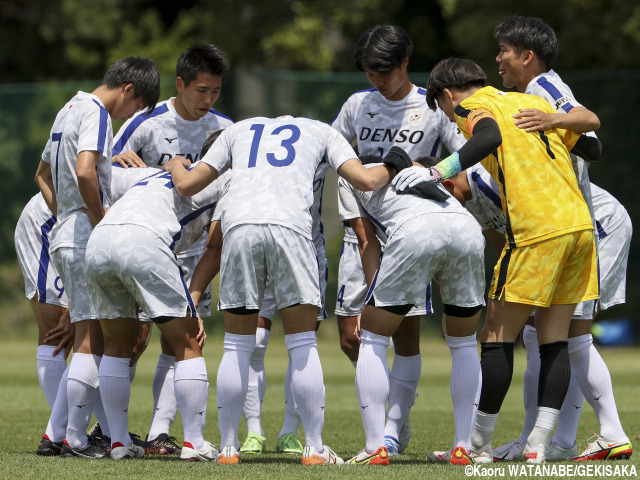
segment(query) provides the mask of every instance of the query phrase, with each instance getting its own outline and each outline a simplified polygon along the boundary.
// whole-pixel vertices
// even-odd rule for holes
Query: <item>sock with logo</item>
[[[206,418],[206,412],[209,386],[205,361],[203,357],[197,357],[175,363],[174,382],[175,394],[182,417],[184,436],[184,444],[198,450],[204,449],[205,443],[203,434]]]
[[[158,360],[154,376],[152,387],[154,402],[154,407],[150,427],[147,438],[150,441],[154,440],[161,434],[168,434],[171,425],[175,419],[177,414],[177,402],[175,397],[174,382],[175,356],[160,354]]]
[[[130,358],[121,358],[104,355],[101,362],[99,371],[100,393],[108,424],[112,443],[112,447],[121,446],[130,446],[132,442],[128,432],[128,412],[131,389],[129,368]]]

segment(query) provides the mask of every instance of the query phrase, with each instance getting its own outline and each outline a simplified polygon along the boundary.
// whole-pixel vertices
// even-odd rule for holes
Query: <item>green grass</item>
[[[275,455],[275,445],[282,421],[284,404],[283,385],[287,359],[280,327],[274,323],[274,333],[266,358],[268,386],[264,402],[263,423],[267,438],[267,454],[244,460],[241,466],[228,466],[209,464],[183,464],[175,458],[148,458],[141,461],[85,461],[78,459],[43,458],[35,456],[35,450],[48,418],[48,408],[38,384],[35,369],[35,339],[0,340],[0,478],[92,479],[129,478],[143,479],[198,478],[292,478],[302,476],[306,478],[436,478],[451,479],[466,478],[463,469],[424,463],[428,451],[448,449],[453,438],[453,416],[449,390],[450,356],[444,342],[432,335],[422,341],[423,371],[418,390],[419,396],[411,414],[414,436],[407,451],[384,470],[374,467],[301,467],[298,460]],[[323,439],[340,455],[348,459],[364,446],[364,435],[354,385],[355,370],[339,349],[335,321],[327,320],[320,333],[319,350],[323,364],[326,389],[326,412]],[[637,349],[615,349],[602,352],[613,376],[615,393],[621,419],[628,435],[634,441],[640,440],[640,366]],[[130,410],[130,430],[144,437],[148,428],[152,406],[151,385],[159,348],[156,335],[138,365],[136,378],[133,384]],[[499,445],[518,436],[523,423],[522,384],[525,357],[523,350],[517,350],[514,382],[503,406],[493,443]],[[221,355],[221,334],[213,331],[204,351],[211,383],[205,438],[218,445],[220,440],[215,403],[215,379]],[[591,431],[599,428],[592,410],[586,403],[578,432],[578,445],[584,447]],[[179,439],[183,439],[179,417],[170,432]],[[640,472],[640,456],[637,452],[631,460],[618,465],[634,465]],[[241,441],[247,430],[241,425]]]

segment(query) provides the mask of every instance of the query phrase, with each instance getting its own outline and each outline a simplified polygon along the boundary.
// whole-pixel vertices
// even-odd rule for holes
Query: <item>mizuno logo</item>
[[[580,409],[581,407],[577,405],[573,405],[576,409]]]
[[[379,112],[367,112],[367,115],[371,116],[370,117],[370,118],[374,118],[375,116],[379,114]]]
[[[158,407],[154,410],[158,411],[162,408],[160,407]]]
[[[81,405],[77,404],[76,406],[79,408],[82,408],[87,405],[85,404]]]
[[[204,411],[199,411],[201,412],[198,412],[199,415],[203,415]]]
[[[598,400],[603,396],[601,395],[597,397],[594,397],[595,402],[596,401],[600,401]]]
[[[367,406],[361,406],[361,407],[363,410],[367,408],[368,408],[368,404]]]
[[[217,407],[219,411],[221,409],[223,408],[220,406]]]
[[[179,137],[174,137],[176,138],[165,138],[166,141],[171,144],[172,142],[173,141],[177,139]]]

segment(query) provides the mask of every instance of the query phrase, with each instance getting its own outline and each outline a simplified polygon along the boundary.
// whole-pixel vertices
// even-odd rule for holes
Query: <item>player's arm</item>
[[[602,151],[602,147],[600,142],[596,136],[589,136],[582,134],[578,139],[574,146],[571,148],[570,152],[590,162],[597,160],[600,156]]]
[[[354,231],[358,239],[358,244],[363,268],[365,275],[365,279],[368,286],[372,283],[380,263],[381,245],[375,233],[375,228],[372,222],[367,218],[361,217],[349,220],[349,224]]]
[[[41,159],[35,176],[35,180],[41,192],[46,203],[54,216],[57,216],[57,201],[52,178],[51,165]]]
[[[162,169],[171,173],[172,182],[178,194],[184,197],[197,194],[218,177],[218,171],[206,163],[202,162],[198,163],[192,170],[186,170],[192,162],[182,157],[178,156],[173,158],[163,165]]]
[[[96,171],[99,155],[98,151],[89,151],[85,150],[78,154],[76,165],[76,173],[78,181],[78,187],[83,200],[87,208],[87,213],[93,226],[97,225],[104,215],[100,194],[98,177]]]
[[[136,152],[132,151],[127,151],[112,157],[112,163],[116,163],[120,165],[124,168],[128,168],[130,167],[137,168],[146,168],[147,166],[143,160],[139,156]]]
[[[473,166],[494,152],[502,143],[502,135],[497,122],[491,113],[483,109],[471,111],[467,118],[467,127],[472,136],[460,149],[431,168],[412,167],[405,169],[394,178],[393,183],[398,191],[402,191],[424,181],[440,181],[451,177],[464,170]]]
[[[365,168],[358,159],[353,158],[344,163],[338,168],[337,173],[351,184],[357,189],[361,191],[371,191],[379,189],[389,183],[395,174],[395,170],[388,165]]]
[[[220,265],[221,253],[223,241],[221,226],[221,222],[217,220],[211,223],[209,231],[206,249],[198,263],[194,271],[190,285],[190,292],[196,306],[198,305],[203,293],[216,275],[219,273]]]
[[[566,113],[547,113],[537,109],[524,109],[513,115],[515,121],[515,125],[528,132],[539,131],[544,131],[556,128],[560,128],[573,131],[577,133],[585,133],[594,131],[600,128],[600,121],[597,115],[593,112],[582,106],[576,106]]]

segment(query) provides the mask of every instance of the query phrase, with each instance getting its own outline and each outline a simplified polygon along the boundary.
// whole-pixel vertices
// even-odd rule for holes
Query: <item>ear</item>
[[[451,100],[453,103],[454,94],[452,90],[448,88],[444,88],[443,90],[443,94],[445,94],[449,100]]]
[[[535,53],[531,50],[523,50],[521,53],[522,63],[525,67],[532,63],[536,58],[536,57]]]
[[[129,83],[125,84],[124,83],[122,91],[125,96],[129,94],[133,95],[133,94],[135,91],[135,87],[133,84]]]
[[[176,79],[176,89],[178,93],[182,93],[184,89],[184,80],[180,77],[178,76]]]
[[[442,184],[449,193],[453,195],[453,194],[455,190],[455,186],[454,182],[449,179],[446,179],[442,181]]]
[[[409,58],[407,57],[406,56],[402,62],[401,67],[401,68],[405,70],[407,69],[409,61]]]

